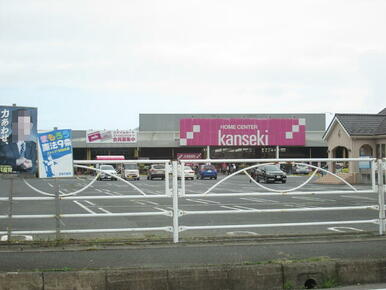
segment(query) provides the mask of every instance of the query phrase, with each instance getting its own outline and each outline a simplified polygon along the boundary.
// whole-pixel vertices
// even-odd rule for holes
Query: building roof
[[[334,119],[325,133],[324,138],[326,138],[331,128],[333,123],[338,122],[342,125],[346,132],[351,136],[371,136],[386,135],[386,108],[377,114],[336,114]]]
[[[378,113],[378,115],[386,115],[386,108],[383,109],[383,110]]]
[[[336,114],[336,118],[338,119],[349,135],[354,136],[367,136],[382,135],[386,134],[386,122],[384,122],[386,119],[386,115],[374,115],[352,114]]]

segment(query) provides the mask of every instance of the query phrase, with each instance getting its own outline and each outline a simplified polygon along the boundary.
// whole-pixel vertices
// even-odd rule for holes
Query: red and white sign
[[[305,119],[180,119],[180,145],[183,146],[305,146]]]
[[[132,130],[116,130],[112,131],[108,130],[88,130],[86,133],[86,143],[136,143],[137,141],[137,132]]]
[[[177,153],[177,160],[189,160],[198,159],[202,159],[202,153]]]
[[[125,160],[125,157],[122,155],[98,155],[97,157],[96,155],[96,160]]]

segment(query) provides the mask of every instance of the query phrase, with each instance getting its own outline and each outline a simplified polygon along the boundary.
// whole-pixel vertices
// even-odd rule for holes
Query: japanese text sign
[[[64,129],[66,130],[56,130],[44,133],[38,134],[39,144],[39,176],[42,178],[65,177],[73,177],[73,154],[71,138],[71,130]]]
[[[137,141],[137,132],[133,130],[116,130],[112,131],[108,130],[88,130],[86,133],[86,143],[136,143]]]

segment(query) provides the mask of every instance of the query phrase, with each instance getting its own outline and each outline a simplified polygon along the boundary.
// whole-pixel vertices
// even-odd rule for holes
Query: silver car
[[[104,172],[101,172],[99,177],[98,180],[117,180],[117,178],[112,177],[114,176],[118,176],[118,175],[115,169],[112,165],[102,165],[98,168]]]

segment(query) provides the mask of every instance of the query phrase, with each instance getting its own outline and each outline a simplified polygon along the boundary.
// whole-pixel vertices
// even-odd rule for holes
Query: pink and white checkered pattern
[[[301,129],[301,126],[305,127],[305,119],[299,119],[299,123],[296,125],[292,125],[291,131],[285,132],[285,138],[288,139],[292,139],[294,138],[294,134],[299,133]]]
[[[186,141],[194,139],[194,133],[200,133],[201,129],[201,126],[199,125],[193,125],[192,131],[190,131],[186,132],[186,138],[180,138],[180,145],[182,146],[186,146],[188,142]]]

